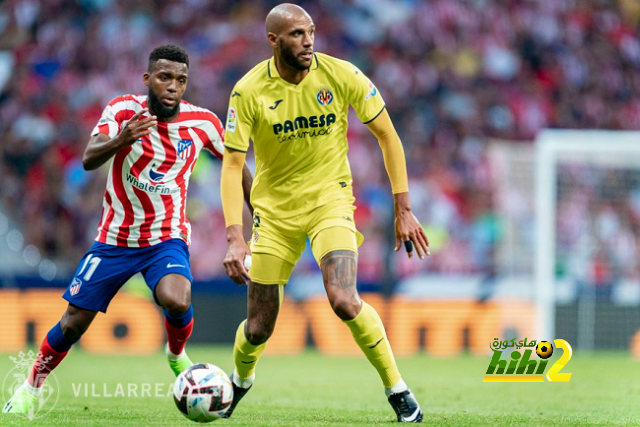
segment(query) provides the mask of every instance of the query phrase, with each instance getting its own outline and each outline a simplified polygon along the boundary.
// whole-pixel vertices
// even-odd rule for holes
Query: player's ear
[[[278,37],[275,33],[271,32],[269,32],[268,31],[267,36],[268,41],[274,49],[275,48],[277,47],[277,37]]]
[[[150,74],[147,72],[143,74],[143,82],[146,87],[149,87]]]

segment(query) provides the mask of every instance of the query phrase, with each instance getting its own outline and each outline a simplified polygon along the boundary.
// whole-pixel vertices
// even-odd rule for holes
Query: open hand
[[[132,116],[122,129],[119,136],[124,145],[133,145],[138,139],[151,133],[151,127],[158,125],[156,115],[140,119],[143,114],[148,112],[148,108],[144,108]]]
[[[402,244],[404,244],[409,258],[412,258],[414,246],[420,259],[430,255],[429,246],[429,242],[423,228],[411,211],[405,211],[400,213],[396,213],[395,222],[395,228],[396,244],[395,249],[396,253],[400,249]]]

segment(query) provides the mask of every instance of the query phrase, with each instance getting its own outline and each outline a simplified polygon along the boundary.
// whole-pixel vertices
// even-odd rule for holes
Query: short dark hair
[[[163,59],[180,63],[185,63],[189,68],[189,59],[188,55],[185,50],[178,46],[174,45],[164,45],[156,48],[151,52],[149,56],[148,71],[151,71],[153,67],[158,60]]]

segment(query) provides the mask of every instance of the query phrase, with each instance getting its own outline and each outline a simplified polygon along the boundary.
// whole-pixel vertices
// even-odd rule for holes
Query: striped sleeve
[[[213,129],[209,128],[208,137],[208,141],[205,142],[204,147],[214,155],[219,158],[223,158],[224,148],[224,129],[222,124],[217,115],[211,112],[211,118],[207,121],[212,125]]]
[[[105,108],[97,124],[90,135],[94,136],[100,133],[105,134],[112,138],[116,136],[120,132],[123,121],[127,120],[138,111],[142,106],[141,101],[131,94],[114,98]]]

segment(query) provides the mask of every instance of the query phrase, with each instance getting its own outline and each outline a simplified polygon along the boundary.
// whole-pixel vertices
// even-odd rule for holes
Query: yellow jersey
[[[268,212],[274,217],[286,218],[306,212],[334,200],[354,199],[351,188],[352,178],[347,156],[348,149],[347,134],[349,105],[353,106],[360,120],[366,124],[374,119],[383,111],[385,104],[378,90],[360,70],[350,63],[324,54],[316,53],[308,73],[298,85],[292,84],[280,78],[273,58],[263,61],[246,74],[235,86],[230,96],[225,135],[225,148],[246,152],[252,139],[256,161],[256,170],[250,201],[257,212]]]

